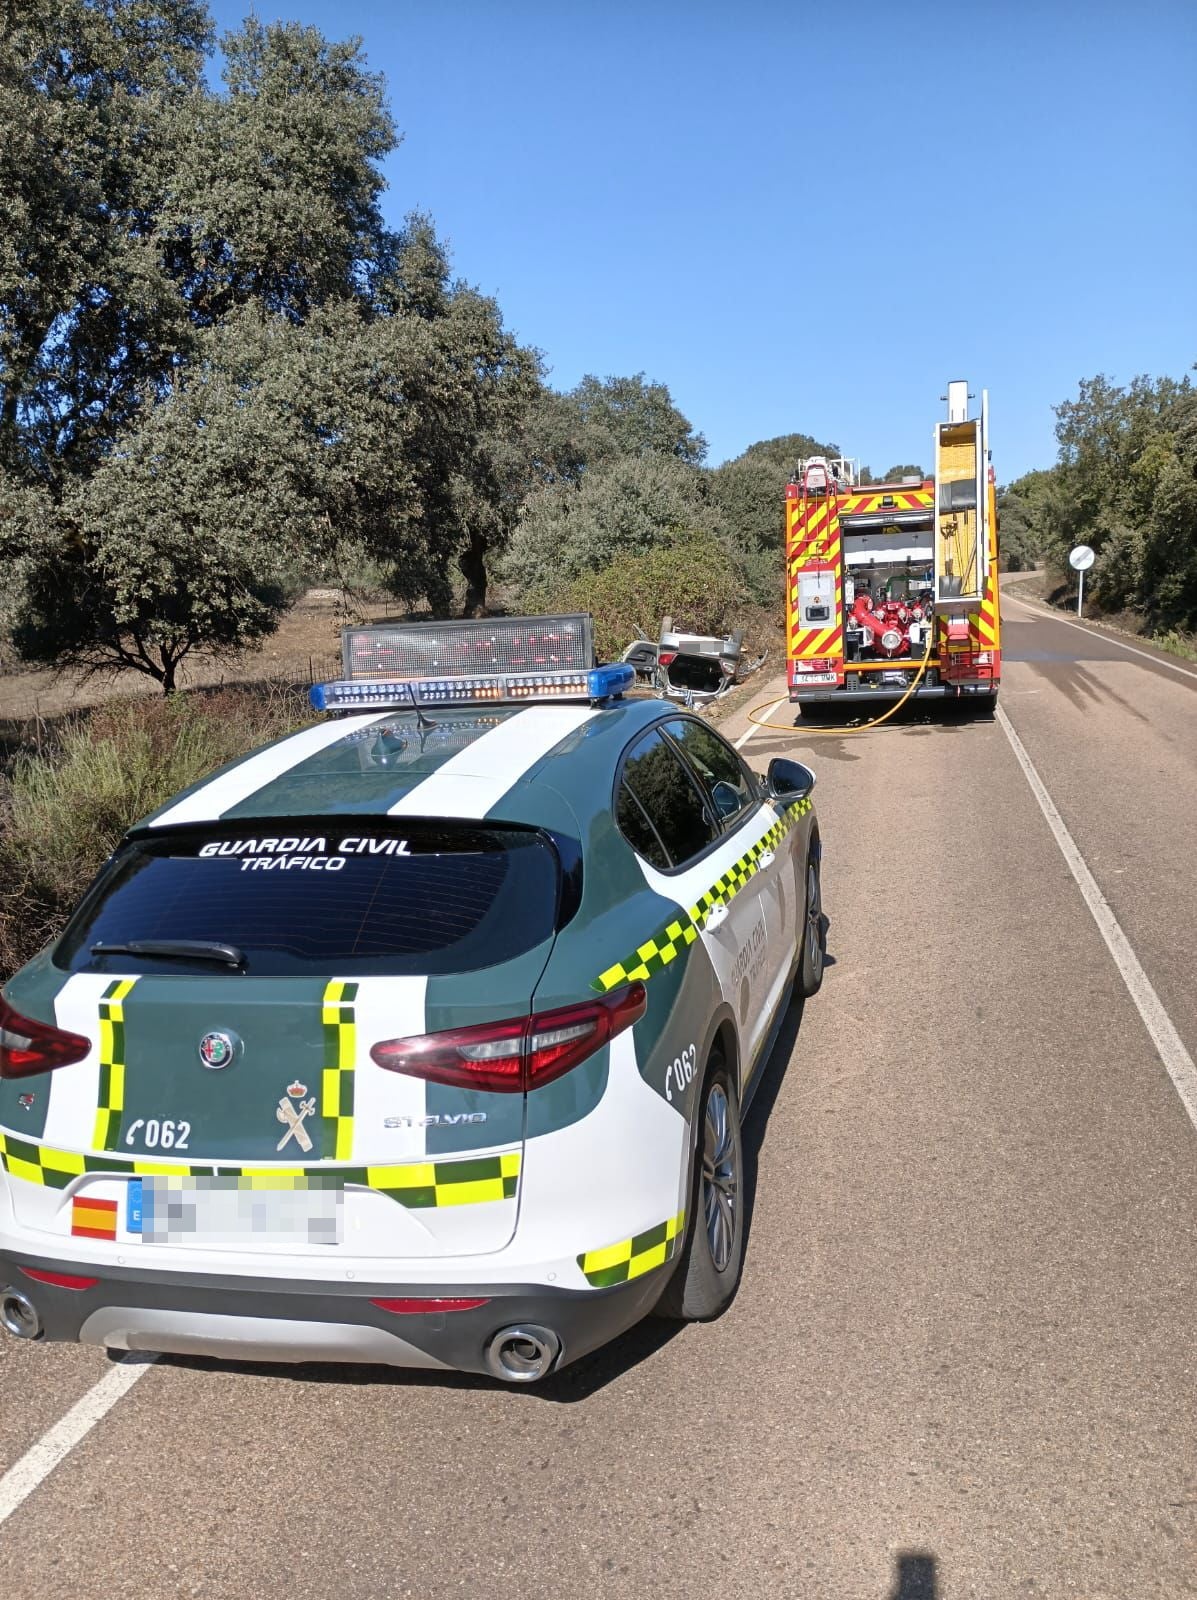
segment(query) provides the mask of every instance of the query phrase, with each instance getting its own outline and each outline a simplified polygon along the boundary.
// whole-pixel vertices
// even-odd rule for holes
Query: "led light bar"
[[[479,676],[585,672],[594,665],[591,617],[587,613],[555,616],[494,618],[423,623],[383,624],[346,628],[342,631],[343,675],[344,680],[434,680],[454,678],[477,680]]]
[[[309,697],[316,710],[325,711],[448,707],[500,703],[563,702],[600,702],[619,696],[635,682],[635,668],[622,662],[579,672],[497,673],[467,677],[393,679],[345,679],[312,686]]]

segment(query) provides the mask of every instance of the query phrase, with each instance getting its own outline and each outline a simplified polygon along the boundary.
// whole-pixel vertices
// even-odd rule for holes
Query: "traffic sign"
[[[1095,553],[1091,547],[1083,544],[1077,546],[1071,551],[1068,560],[1073,569],[1079,572],[1084,572],[1093,566],[1095,559]]]

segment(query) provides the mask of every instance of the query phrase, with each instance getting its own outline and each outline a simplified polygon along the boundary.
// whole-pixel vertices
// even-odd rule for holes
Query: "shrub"
[[[570,578],[545,578],[529,597],[534,611],[590,611],[594,616],[596,646],[601,660],[617,659],[639,631],[656,640],[662,616],[672,615],[676,627],[704,634],[723,634],[740,624],[746,596],[743,579],[732,556],[716,536],[697,532],[677,535],[673,544],[617,555],[604,569]]]
[[[266,691],[232,690],[157,700],[118,700],[65,724],[49,751],[20,751],[13,764],[4,801],[0,842],[0,879],[6,888],[0,907],[0,971],[9,975],[59,931],[66,916],[126,830],[180,790],[200,780],[218,766],[311,720],[310,710],[298,691],[267,686]]]

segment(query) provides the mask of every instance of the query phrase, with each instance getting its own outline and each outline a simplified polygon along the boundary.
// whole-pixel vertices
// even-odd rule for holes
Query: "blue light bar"
[[[310,703],[319,711],[332,711],[407,708],[417,709],[502,703],[602,702],[619,696],[635,682],[635,670],[630,664],[618,663],[579,672],[498,673],[467,677],[388,680],[365,679],[339,680],[311,686]]]

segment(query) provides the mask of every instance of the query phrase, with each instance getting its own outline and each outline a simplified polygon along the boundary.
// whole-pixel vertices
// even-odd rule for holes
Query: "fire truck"
[[[988,395],[982,392],[979,415],[970,415],[968,383],[956,380],[948,385],[947,418],[934,428],[934,476],[862,485],[855,459],[814,456],[800,461],[786,491],[788,688],[790,701],[836,703],[893,700],[907,695],[973,700],[981,708],[995,704],[1000,678],[997,515],[988,437]]]

